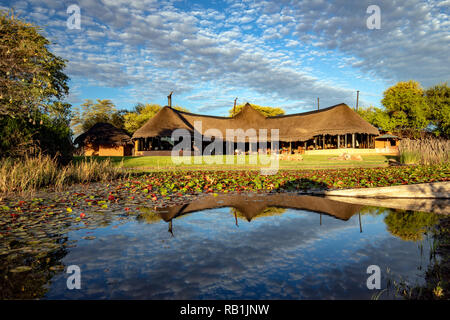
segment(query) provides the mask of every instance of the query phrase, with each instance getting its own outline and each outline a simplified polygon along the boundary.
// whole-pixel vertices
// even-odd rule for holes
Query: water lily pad
[[[62,265],[54,265],[56,266],[51,266],[49,269],[52,271],[60,271],[64,270],[64,266]]]
[[[28,266],[20,266],[10,270],[10,272],[14,273],[18,273],[30,271],[32,268]]]

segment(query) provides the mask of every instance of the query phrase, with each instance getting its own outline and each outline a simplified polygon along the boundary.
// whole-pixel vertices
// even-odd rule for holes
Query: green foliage
[[[392,126],[397,130],[412,129],[417,132],[426,128],[429,122],[427,116],[428,109],[423,90],[418,82],[411,80],[407,82],[400,82],[384,91],[384,97],[381,102],[385,108],[390,117]]]
[[[66,119],[58,117],[52,117],[46,114],[37,114],[34,121],[26,121],[22,118],[0,117],[0,135],[2,138],[0,141],[0,152],[3,157],[10,157],[25,156],[30,154],[42,152],[56,158],[62,163],[67,163],[71,158],[73,150],[73,146],[71,140],[71,131]]]
[[[68,93],[67,77],[63,72],[65,61],[51,53],[47,48],[50,42],[40,34],[40,28],[31,24],[21,21],[14,17],[13,12],[0,11],[0,134],[2,138],[0,142],[0,157],[15,157],[41,151],[46,153],[53,157],[58,155],[58,159],[67,161],[72,155],[71,132],[67,122],[70,116],[70,104],[61,102]]]
[[[317,189],[332,189],[377,187],[443,181],[449,181],[449,163],[430,166],[404,166],[380,168],[361,168],[332,170],[328,169],[314,170],[281,170],[272,175],[262,176],[259,170],[168,170],[165,165],[163,171],[154,171],[138,176],[129,187],[137,191],[145,192],[150,184],[153,191],[161,194],[203,192],[223,192],[290,191]]]
[[[61,105],[53,103],[62,100],[69,90],[67,85],[68,77],[62,72],[66,61],[52,54],[47,48],[50,43],[45,37],[40,34],[40,28],[31,24],[16,19],[12,12],[0,11],[0,115],[15,117],[30,117],[37,112],[47,112],[52,115],[60,116],[65,111],[60,109]]]
[[[406,164],[419,164],[420,162],[420,158],[421,158],[419,153],[414,151],[402,151],[404,152],[400,152],[399,159],[400,162]]]
[[[159,104],[142,104],[140,103],[135,106],[135,110],[124,115],[124,124],[125,128],[128,132],[133,133],[138,129],[144,125],[147,121],[158,113],[162,108]]]
[[[124,114],[128,113],[125,110],[117,111],[115,106],[111,100],[105,99],[104,100],[98,99],[96,103],[89,99],[86,99],[84,103],[79,107],[73,109],[73,116],[71,124],[74,129],[75,134],[79,134],[88,130],[97,123],[103,122],[111,124],[118,128],[125,129],[125,121]]]
[[[404,240],[415,241],[422,240],[425,232],[429,230],[439,222],[439,219],[437,215],[432,213],[416,212],[397,210],[390,212],[385,218],[384,220],[387,226],[388,231],[392,234],[399,237]]]
[[[32,141],[33,133],[29,128],[29,123],[24,118],[20,118],[16,117],[14,118],[6,116],[0,116],[0,153],[1,157],[11,157],[15,156],[24,155],[29,149],[32,145]]]
[[[173,108],[179,111],[185,112],[189,113],[190,111],[187,109],[183,107],[176,105],[178,106],[174,106]]]
[[[428,106],[428,116],[431,122],[435,127],[434,132],[438,135],[450,136],[450,87],[448,87],[447,83],[443,83],[432,87],[426,90],[426,99]]]
[[[407,135],[412,132],[412,135],[417,137],[421,131],[432,129],[437,136],[450,136],[450,89],[446,83],[441,84],[431,87],[424,92],[419,83],[414,81],[407,82],[400,82],[385,91],[383,100],[381,101],[385,109],[375,108],[377,107],[360,108],[357,113],[368,122],[382,130],[401,132]]]
[[[396,127],[395,123],[391,119],[389,115],[385,110],[371,106],[367,108],[359,108],[357,112],[364,119],[376,127],[383,130],[388,131],[393,131]]]
[[[126,113],[124,116],[124,127],[128,132],[133,133],[141,127],[150,119],[154,117],[162,108],[162,106],[158,104],[145,104],[139,103],[134,107],[134,111]],[[175,106],[174,109],[185,112],[189,112],[190,111],[180,106]]]
[[[264,115],[268,117],[271,116],[284,115],[285,111],[282,109],[277,107],[261,106],[252,104],[251,106],[255,109],[259,111]],[[233,109],[232,107],[229,111],[230,118],[231,117],[237,114],[241,111],[244,106],[244,104],[240,104],[242,105],[236,105],[236,109],[235,107],[234,112],[233,114]]]

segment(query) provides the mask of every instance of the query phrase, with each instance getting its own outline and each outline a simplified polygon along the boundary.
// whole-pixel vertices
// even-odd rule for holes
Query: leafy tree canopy
[[[410,80],[406,82],[399,82],[385,91],[381,103],[385,108],[391,119],[391,123],[397,130],[408,129],[413,129],[417,131],[420,131],[426,128],[429,123],[427,116],[428,109],[423,90],[418,82]]]
[[[277,107],[261,106],[253,104],[252,103],[252,107],[257,110],[261,112],[263,115],[267,116],[271,116],[284,115],[285,113],[286,112],[282,109]],[[244,104],[240,104],[242,105],[236,105],[236,107],[229,110],[229,113],[230,117],[231,117],[237,114],[241,111],[244,106]]]
[[[124,127],[128,132],[133,133],[141,127],[150,119],[156,115],[162,108],[162,106],[158,104],[151,104],[147,103],[147,104],[138,103],[134,108],[134,110],[124,115]],[[174,109],[186,112],[190,111],[180,106],[175,106]]]
[[[434,86],[426,90],[425,94],[428,107],[428,116],[431,122],[434,126],[436,130],[434,130],[437,135],[444,135],[448,137],[450,136],[450,87],[448,87],[447,83],[443,83]]]
[[[84,103],[79,107],[73,110],[72,126],[74,129],[75,134],[79,134],[88,130],[97,123],[102,122],[109,123],[120,129],[125,128],[125,119],[124,117],[127,112],[126,110],[117,111],[116,107],[111,100],[105,99],[103,100],[99,99],[94,103],[91,99],[86,99]]]
[[[39,33],[41,28],[17,19],[12,12],[0,11],[0,115],[5,115],[13,117],[18,117],[22,116],[30,118],[37,112],[45,112],[51,115],[68,116],[68,107],[60,102],[68,93],[69,88],[67,84],[68,78],[63,72],[66,61],[52,54],[48,49],[49,41]]]
[[[135,107],[133,112],[130,112],[124,115],[124,124],[125,128],[128,132],[133,133],[143,125],[151,118],[155,115],[160,111],[162,107],[157,104],[146,104],[138,103]]]
[[[68,161],[72,154],[71,131],[69,126],[70,110],[71,106],[63,101],[69,90],[67,83],[68,78],[63,72],[65,65],[65,60],[52,54],[48,48],[50,42],[40,34],[41,29],[29,23],[21,21],[15,17],[13,11],[0,11],[0,137],[0,157],[12,157],[28,155],[34,152],[42,152],[55,156],[62,161]]]
[[[439,219],[434,213],[415,212],[400,210],[391,210],[388,215],[384,219],[385,224],[386,222],[387,229],[391,234],[401,238],[401,239],[411,241],[415,241],[422,240],[425,232],[438,223]]]
[[[376,127],[383,130],[387,131],[391,131],[395,129],[397,125],[393,122],[389,115],[385,110],[371,106],[367,108],[362,107],[357,109],[358,114],[364,119]]]

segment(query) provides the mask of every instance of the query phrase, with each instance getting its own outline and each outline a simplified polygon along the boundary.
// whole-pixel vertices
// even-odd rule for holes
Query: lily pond
[[[449,281],[436,276],[436,268],[449,263],[439,247],[448,246],[448,230],[440,225],[447,218],[440,214],[399,210],[354,204],[308,195],[282,193],[210,194],[189,198],[163,206],[148,205],[131,197],[119,203],[112,196],[106,201],[99,201],[80,192],[76,194],[77,204],[60,194],[52,201],[40,197],[2,205],[0,212],[0,299],[401,299],[417,292],[431,292],[432,297],[443,297],[442,285]],[[380,289],[368,290],[367,280],[373,273],[366,271],[370,265],[379,266],[381,274]],[[80,269],[81,289],[69,289],[67,283],[72,273],[66,272],[73,264]]]

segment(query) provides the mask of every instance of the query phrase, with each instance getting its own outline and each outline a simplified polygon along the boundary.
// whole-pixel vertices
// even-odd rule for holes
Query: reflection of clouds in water
[[[156,299],[237,298],[271,299],[278,298],[369,298],[374,293],[366,289],[366,267],[371,264],[378,264],[384,272],[387,267],[412,275],[418,260],[411,252],[417,252],[417,244],[404,242],[393,238],[381,228],[382,216],[366,218],[365,231],[360,235],[357,215],[348,221],[342,221],[326,216],[322,216],[322,226],[319,225],[319,214],[288,210],[281,216],[259,218],[242,224],[237,228],[227,212],[228,207],[191,214],[183,218],[174,220],[174,230],[175,238],[171,238],[166,223],[149,224],[129,223],[117,229],[103,230],[95,240],[79,243],[77,247],[72,249],[63,261],[66,265],[78,264],[82,271],[82,291],[68,291],[65,286],[65,274],[55,278],[48,298],[152,298]],[[83,233],[74,233],[71,237],[82,237]]]

